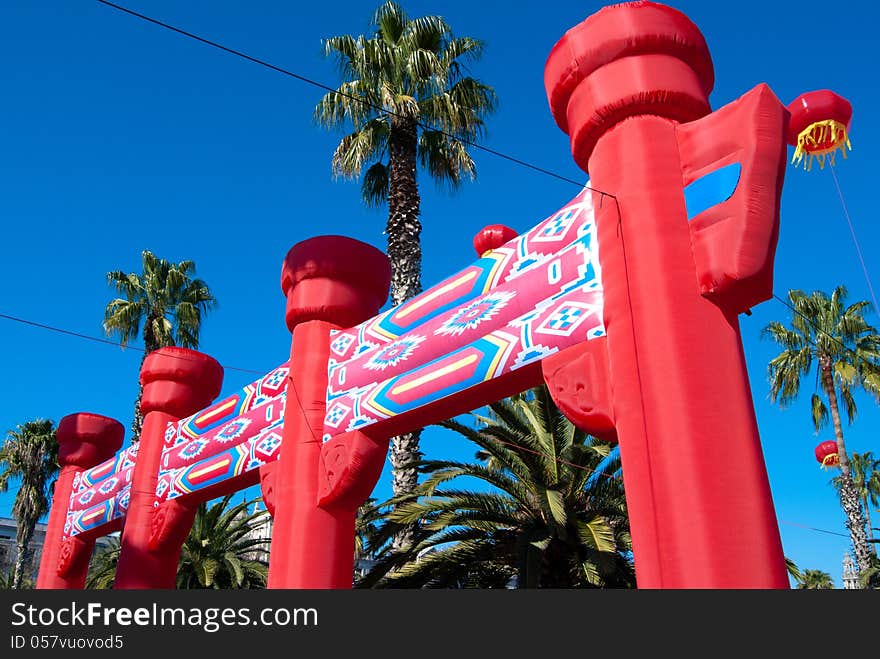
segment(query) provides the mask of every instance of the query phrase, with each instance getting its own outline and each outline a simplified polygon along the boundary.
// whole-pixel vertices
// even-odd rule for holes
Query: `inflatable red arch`
[[[122,529],[116,588],[173,588],[180,549],[199,503],[258,483],[274,521],[268,582],[271,588],[351,588],[355,511],[376,486],[391,437],[546,382],[561,409],[579,428],[620,443],[639,588],[787,588],[788,580],[744,362],[738,315],[770,297],[790,115],[763,83],[714,113],[707,100],[714,83],[713,66],[704,37],[683,13],[651,1],[607,6],[567,32],[554,47],[544,69],[549,105],[558,126],[570,136],[573,158],[591,177],[588,186],[563,208],[521,235],[503,226],[486,227],[474,241],[480,259],[401,306],[378,313],[388,294],[389,266],[386,256],[371,246],[342,236],[320,236],[294,245],[284,260],[281,282],[292,339],[289,360],[245,388],[211,405],[221,388],[222,368],[210,356],[170,347],[151,353],[142,366],[144,425],[140,443],[121,451],[123,427],[113,419],[85,413],[65,417],[59,426],[61,472],[55,491],[38,581],[38,588],[82,588],[95,537]]]

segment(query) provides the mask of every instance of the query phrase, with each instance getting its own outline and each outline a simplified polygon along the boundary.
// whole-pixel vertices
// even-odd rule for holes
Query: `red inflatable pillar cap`
[[[708,96],[714,86],[714,69],[705,39],[697,27],[683,13],[664,5],[645,1],[626,3],[605,7],[568,31],[553,48],[545,66],[545,84],[551,111],[559,127],[570,136],[572,153],[578,165],[587,172],[589,158],[600,136],[628,117],[640,115],[656,115],[684,123],[704,116],[710,112]]]
[[[321,320],[343,327],[350,327],[376,314],[387,298],[391,276],[390,262],[385,254],[368,244],[343,236],[328,235],[315,237],[296,244],[287,253],[282,267],[281,286],[287,301],[285,319],[291,332],[296,325],[309,320]]]
[[[59,444],[58,461],[61,467],[71,465],[84,469],[89,469],[112,457],[122,445],[124,436],[124,426],[114,419],[96,414],[81,412],[65,416],[59,422],[56,435]]]
[[[511,228],[501,224],[486,225],[474,236],[473,243],[476,252],[479,257],[483,257],[493,250],[502,246],[519,235],[518,232]]]
[[[141,411],[145,415],[152,411],[161,411],[179,418],[185,417],[209,405],[220,392],[223,378],[223,367],[212,357],[196,351],[179,347],[172,346],[161,348],[149,354],[143,363],[140,379],[144,388],[141,403]]]

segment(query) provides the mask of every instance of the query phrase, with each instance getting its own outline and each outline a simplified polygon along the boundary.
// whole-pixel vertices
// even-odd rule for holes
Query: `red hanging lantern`
[[[823,468],[835,466],[839,465],[839,456],[836,442],[832,440],[820,442],[820,444],[815,447],[815,454],[816,460],[820,463]]]
[[[848,135],[852,116],[852,106],[846,99],[829,90],[819,90],[805,93],[794,100],[787,108],[791,116],[789,125],[788,142],[796,148],[791,162],[797,166],[803,165],[806,170],[810,170],[814,159],[819,161],[820,169],[824,167],[827,158],[833,166],[835,155],[839,150],[846,159],[846,150],[852,148]]]

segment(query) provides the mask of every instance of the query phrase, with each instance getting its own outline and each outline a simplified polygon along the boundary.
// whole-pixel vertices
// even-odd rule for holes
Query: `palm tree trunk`
[[[416,119],[396,116],[390,118],[389,151],[390,170],[388,198],[389,214],[386,228],[387,244],[387,253],[390,260],[392,273],[390,290],[392,305],[397,305],[421,293],[420,198],[416,178],[417,128]],[[392,491],[395,496],[410,494],[418,483],[417,469],[412,465],[420,459],[419,442],[421,430],[416,431],[392,438],[390,456],[392,467]],[[392,542],[393,549],[398,552],[411,544],[414,534],[414,527],[409,525],[396,534]]]
[[[30,551],[29,545],[33,535],[36,521],[30,522],[26,520],[19,519],[17,525],[17,554],[14,566],[12,589],[21,589],[24,573],[24,568],[29,559]]]
[[[867,534],[871,549],[873,554],[876,555],[876,546],[873,542],[874,536],[871,517],[870,514],[870,507],[867,494],[862,499],[863,509],[865,514],[867,530]]]
[[[829,407],[835,435],[841,473],[839,493],[840,502],[847,518],[846,525],[849,531],[855,555],[855,560],[860,574],[870,566],[871,551],[865,529],[865,521],[862,511],[861,499],[853,482],[848,455],[845,446],[835,385],[833,379],[831,358],[824,355],[819,360],[823,388],[829,401]]]
[[[571,576],[569,558],[566,545],[561,539],[553,537],[541,557],[541,567],[540,588],[568,589],[573,587]]]
[[[138,371],[138,395],[135,402],[133,419],[131,428],[132,432],[131,442],[134,443],[139,441],[143,423],[143,415],[141,411],[141,404],[143,393],[143,386],[140,382],[140,374],[143,368],[144,362],[149,354],[159,348],[160,346],[152,331],[152,325],[154,318],[151,316],[146,319],[143,334],[145,350],[140,363]]]

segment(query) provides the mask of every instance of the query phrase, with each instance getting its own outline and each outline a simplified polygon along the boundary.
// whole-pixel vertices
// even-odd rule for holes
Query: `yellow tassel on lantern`
[[[802,162],[805,169],[810,172],[814,158],[819,162],[820,168],[824,168],[827,159],[833,167],[835,163],[835,155],[839,150],[846,159],[846,149],[852,150],[845,125],[833,118],[812,123],[799,133],[796,148],[791,163],[798,167]]]
[[[821,463],[821,468],[825,469],[839,465],[839,457],[837,453],[833,453],[824,457]]]

